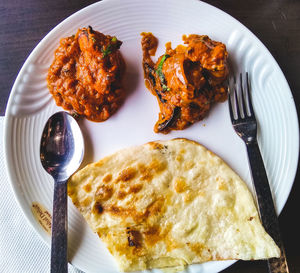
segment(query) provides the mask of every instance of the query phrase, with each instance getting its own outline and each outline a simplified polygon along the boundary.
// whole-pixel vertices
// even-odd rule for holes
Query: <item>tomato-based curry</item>
[[[150,57],[154,56],[157,48],[158,42],[157,38],[150,33],[142,33],[143,67],[146,87],[150,90],[153,95],[157,97],[160,109],[159,118],[155,125],[154,130],[157,133],[168,133],[172,130],[180,130],[184,129],[195,122],[203,119],[208,113],[213,103],[226,100],[227,94],[225,84],[228,75],[227,58],[228,54],[223,43],[214,41],[205,35],[197,35],[193,34],[188,36],[183,35],[183,40],[186,45],[179,45],[173,50],[170,42],[166,44],[166,53],[158,58],[155,64]]]
[[[55,100],[57,105],[61,106],[65,109],[83,116],[90,120],[100,122],[109,118],[119,107],[123,101],[125,96],[125,92],[122,86],[122,80],[125,70],[125,63],[119,50],[122,43],[115,37],[103,34],[88,27],[79,29],[75,35],[60,40],[60,44],[55,53],[55,58],[48,72],[47,81],[49,90]]]

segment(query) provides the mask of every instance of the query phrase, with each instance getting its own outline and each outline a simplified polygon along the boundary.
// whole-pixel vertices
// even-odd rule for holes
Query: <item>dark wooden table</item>
[[[0,101],[0,115],[4,115],[7,102],[11,88],[20,68],[30,53],[37,44],[48,32],[65,18],[73,13],[96,1],[66,0],[19,0],[9,1],[1,0],[0,5],[0,88],[1,92]],[[245,25],[265,44],[277,61],[286,77],[293,94],[298,112],[300,100],[300,0],[253,0],[249,1],[229,0],[208,0],[207,2],[227,12]],[[293,188],[288,200],[279,218],[282,235],[286,248],[290,272],[300,272],[300,223],[298,219],[300,206],[300,175],[299,165]],[[244,273],[258,273],[267,272],[266,262],[262,261],[246,262],[240,261],[222,272],[231,273],[235,272]]]

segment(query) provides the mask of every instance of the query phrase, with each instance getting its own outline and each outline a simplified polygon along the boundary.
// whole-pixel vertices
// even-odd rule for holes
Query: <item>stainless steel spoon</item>
[[[54,179],[54,196],[53,201],[52,224],[51,262],[51,273],[61,273],[68,272],[67,261],[67,183],[68,178],[78,169],[82,161],[84,153],[84,143],[81,131],[76,121],[71,115],[66,112],[58,112],[51,116],[45,126],[42,135],[40,146],[40,154],[41,162],[44,168]]]

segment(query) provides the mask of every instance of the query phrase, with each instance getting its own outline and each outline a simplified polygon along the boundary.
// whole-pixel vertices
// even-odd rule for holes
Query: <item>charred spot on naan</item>
[[[181,193],[185,192],[188,188],[186,181],[187,180],[183,177],[176,177],[174,183],[174,189],[176,193]]]
[[[88,193],[89,192],[91,192],[92,188],[91,184],[89,183],[85,184],[83,187],[84,191]]]
[[[162,172],[167,169],[167,162],[165,161],[160,160],[156,158],[152,158],[152,162],[151,160],[150,164],[146,165],[142,163],[138,164],[138,166],[139,172],[141,177],[139,178],[143,181],[151,181],[155,175],[159,175]]]
[[[99,185],[96,190],[95,195],[96,200],[103,201],[107,200],[111,198],[114,192],[114,190],[112,186],[104,185]]]
[[[128,246],[131,247],[141,247],[142,243],[142,235],[138,230],[128,227],[127,226],[126,230],[128,242]]]
[[[138,184],[132,185],[128,187],[128,186],[123,184],[123,185],[120,186],[120,190],[117,193],[117,198],[118,200],[122,200],[126,198],[125,197],[131,194],[134,195],[138,193],[143,187],[143,185],[142,184]]]
[[[93,206],[93,208],[91,212],[97,215],[98,215],[102,214],[104,209],[101,203],[102,202],[98,202],[98,200]]]
[[[122,182],[127,182],[133,179],[135,176],[137,172],[137,170],[136,169],[132,167],[127,167],[129,168],[124,169],[120,172],[118,177],[116,181],[117,182],[121,181]]]
[[[112,179],[112,174],[109,174],[105,175],[102,181],[105,183],[107,183],[111,181]]]
[[[128,193],[136,194],[137,193],[142,190],[143,186],[143,184],[135,184],[137,185],[130,186]]]

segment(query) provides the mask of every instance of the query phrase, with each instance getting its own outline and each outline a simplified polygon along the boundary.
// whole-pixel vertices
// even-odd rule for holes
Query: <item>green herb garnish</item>
[[[163,91],[170,91],[170,89],[167,85],[163,84],[162,85]]]
[[[112,53],[112,45],[110,44],[104,49],[102,46],[101,51],[103,54],[103,58]]]
[[[166,59],[170,57],[170,55],[166,54],[164,54],[160,61],[160,62],[156,71],[156,73],[160,76],[161,73],[162,75],[162,68],[164,63]]]
[[[164,75],[162,71],[162,68],[164,63],[166,59],[170,57],[170,55],[166,54],[164,54],[160,61],[160,62],[157,69],[156,68],[156,73],[159,77],[163,91],[169,91],[170,89],[166,84],[166,80]]]
[[[117,39],[114,35],[114,38],[113,36],[111,40],[113,43],[117,41]]]

